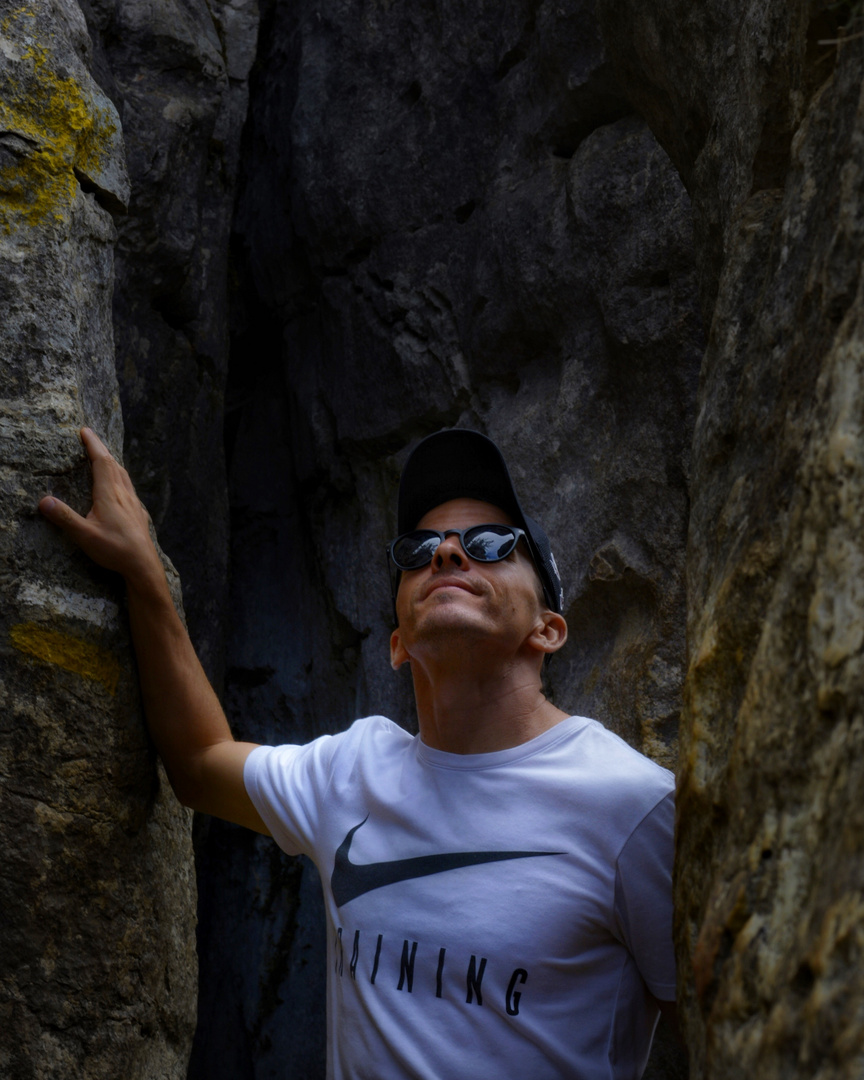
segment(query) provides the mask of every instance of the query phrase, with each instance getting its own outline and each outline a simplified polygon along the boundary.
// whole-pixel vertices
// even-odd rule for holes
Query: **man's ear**
[[[410,662],[410,658],[402,643],[400,628],[398,627],[391,633],[390,642],[391,666],[394,670],[398,670],[404,663]]]
[[[549,654],[556,652],[565,644],[568,634],[567,624],[563,616],[547,609],[542,612],[541,616],[528,639],[529,643],[539,651]]]

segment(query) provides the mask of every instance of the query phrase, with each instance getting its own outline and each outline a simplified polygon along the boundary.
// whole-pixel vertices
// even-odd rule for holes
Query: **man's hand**
[[[126,470],[117,463],[99,437],[87,427],[81,430],[81,438],[92,465],[93,479],[93,506],[84,518],[52,495],[42,499],[38,508],[48,519],[60,527],[99,565],[122,574],[129,581],[146,580],[162,573],[161,561],[151,539],[149,514],[139,500]]]
[[[116,462],[100,439],[87,427],[80,434],[93,468],[93,504],[85,518],[51,495],[39,503],[41,513],[64,530],[95,562],[124,576],[127,586],[129,616],[148,726],[178,799],[184,804],[266,834],[267,829],[245,790],[242,766],[255,744],[236,742],[174,606],[160,558],[150,534],[150,517],[138,498],[126,470]]]

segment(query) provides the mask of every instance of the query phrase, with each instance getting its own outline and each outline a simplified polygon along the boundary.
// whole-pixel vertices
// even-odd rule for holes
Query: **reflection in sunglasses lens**
[[[418,531],[405,535],[399,542],[394,550],[394,555],[399,564],[407,568],[418,568],[430,562],[440,542],[439,534],[428,531]]]
[[[486,525],[467,529],[461,538],[462,547],[471,558],[483,562],[498,561],[510,554],[516,544],[516,534],[505,525]],[[430,530],[416,530],[399,538],[392,548],[392,558],[401,569],[418,569],[429,564],[442,540],[442,533]]]
[[[471,530],[464,538],[465,549],[470,556],[480,561],[497,561],[506,557],[512,549],[514,537],[512,532],[505,527],[495,528],[485,526],[475,531]]]

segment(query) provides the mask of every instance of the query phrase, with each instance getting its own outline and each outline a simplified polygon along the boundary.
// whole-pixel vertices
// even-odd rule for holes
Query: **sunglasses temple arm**
[[[394,627],[398,626],[398,617],[396,607],[397,580],[394,580],[394,574],[389,545],[385,549],[385,556],[387,561],[388,579],[389,579]]]

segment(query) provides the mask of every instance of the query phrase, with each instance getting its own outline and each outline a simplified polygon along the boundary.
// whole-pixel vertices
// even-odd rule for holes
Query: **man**
[[[417,739],[381,716],[356,721],[348,731],[301,746],[265,747],[235,742],[173,606],[146,517],[128,477],[91,431],[81,433],[94,469],[93,507],[85,520],[51,497],[39,506],[97,562],[124,575],[148,723],[175,791],[186,805],[272,835],[288,854],[308,853],[321,872],[328,920],[328,1075],[338,1078],[559,1078],[635,1080],[644,1069],[659,1005],[675,997],[671,940],[672,776],[593,722],[558,710],[542,693],[541,666],[567,640],[559,575],[543,528],[524,515],[498,447],[474,431],[443,431],[421,442],[405,465],[399,493],[399,536],[389,547],[397,624],[391,636],[392,666],[411,665],[419,722]]]

